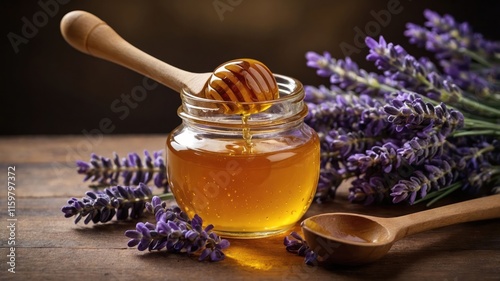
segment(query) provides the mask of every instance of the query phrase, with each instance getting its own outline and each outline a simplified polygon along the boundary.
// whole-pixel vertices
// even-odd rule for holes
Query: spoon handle
[[[396,236],[396,240],[400,239],[406,236],[428,230],[455,224],[479,220],[491,219],[496,218],[500,218],[500,195],[492,195],[484,197],[470,200],[433,209],[393,218],[394,221],[401,222],[397,224],[400,229]]]
[[[103,21],[94,15],[84,11],[72,11],[64,16],[60,26],[63,37],[71,46],[84,53],[121,65],[157,81],[178,92],[197,74],[185,71],[170,65],[157,59],[133,46],[121,37],[108,25]]]

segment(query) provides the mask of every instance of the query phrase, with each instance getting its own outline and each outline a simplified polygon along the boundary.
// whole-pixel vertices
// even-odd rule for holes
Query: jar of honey
[[[247,238],[264,237],[286,231],[300,220],[312,202],[318,181],[320,152],[319,141],[317,133],[303,122],[307,112],[307,107],[303,100],[304,92],[302,84],[297,79],[274,74],[279,90],[279,99],[249,103],[215,100],[197,97],[186,91],[181,92],[182,104],[177,111],[183,123],[170,133],[166,142],[167,158],[167,174],[171,189],[179,206],[192,218],[196,213],[208,224],[213,224],[216,232],[224,237]],[[228,114],[224,108],[246,108],[249,114]]]

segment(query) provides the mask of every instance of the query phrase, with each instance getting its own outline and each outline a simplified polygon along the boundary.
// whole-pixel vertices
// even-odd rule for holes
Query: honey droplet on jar
[[[271,106],[264,101],[274,100],[279,98],[279,89],[276,81],[271,71],[262,63],[256,60],[250,59],[237,59],[225,63],[216,68],[207,82],[204,93],[206,98],[221,101],[227,101],[228,103],[220,104],[219,108],[226,114],[235,114],[248,115],[264,111]]]

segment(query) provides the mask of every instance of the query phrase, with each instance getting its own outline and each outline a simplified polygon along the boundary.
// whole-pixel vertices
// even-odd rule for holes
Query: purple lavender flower
[[[224,259],[225,255],[223,251],[225,248],[229,247],[230,244],[228,240],[222,239],[213,232],[211,232],[208,236],[207,244],[205,248],[200,255],[199,260],[201,261],[206,259],[207,258],[212,261],[219,261]]]
[[[494,66],[491,62],[497,59],[500,52],[500,42],[496,42],[485,40],[481,34],[474,33],[468,23],[457,23],[452,16],[448,15],[441,16],[435,12],[426,9],[424,16],[428,19],[424,27],[409,23],[405,34],[409,39],[411,43],[424,47],[428,50],[434,52],[442,67],[445,73],[451,77],[455,83],[465,90],[491,99],[495,96],[488,92],[491,87],[493,92],[498,92],[498,85],[487,80],[485,76],[477,75],[477,70],[474,71],[472,62],[475,61],[487,67],[498,68],[498,66]]]
[[[383,173],[372,171],[352,181],[352,185],[349,189],[349,193],[348,198],[350,202],[359,203],[366,205],[369,205],[382,202],[388,197],[387,194],[390,189],[387,182],[387,178],[384,178]]]
[[[437,72],[434,67],[425,60],[417,60],[406,52],[401,46],[386,42],[381,35],[378,42],[372,38],[367,37],[365,41],[370,50],[367,60],[373,61],[379,69],[384,71],[385,75],[390,77],[401,85],[407,90],[413,91],[432,100],[448,103],[465,111],[472,112],[480,110],[489,116],[496,117],[500,117],[500,111],[494,107],[475,102],[473,97],[471,97],[455,84],[452,78],[444,76]],[[480,81],[476,78],[475,82]],[[485,93],[484,88],[481,92]]]
[[[115,186],[107,188],[102,191],[88,191],[83,199],[72,198],[67,201],[68,205],[62,206],[62,210],[66,218],[76,216],[75,220],[75,224],[85,217],[84,223],[88,224],[91,220],[94,224],[99,222],[104,223],[110,221],[116,214],[117,220],[124,220],[130,217],[134,219],[139,218],[143,213],[147,201],[151,200],[152,193],[149,187],[141,183],[137,187],[123,186]]]
[[[113,160],[97,155],[93,153],[89,162],[77,161],[78,173],[85,175],[84,181],[88,180],[99,183],[97,187],[115,185],[119,184],[121,175],[123,185],[137,185],[142,182],[146,184],[152,180],[155,186],[165,188],[165,192],[169,189],[166,177],[166,168],[161,151],[154,152],[152,158],[148,151],[144,151],[144,160],[142,160],[137,153],[130,153],[127,158],[120,159],[115,152]]]
[[[386,42],[381,35],[378,42],[374,38],[367,37],[365,41],[370,50],[366,60],[374,62],[378,69],[385,71],[386,75],[390,75],[395,80],[400,82],[406,88],[435,100],[455,104],[463,99],[463,95],[460,89],[451,81],[446,79],[436,72],[427,72],[428,67],[421,65],[419,61],[405,51],[403,47]]]
[[[427,33],[428,33],[427,29],[419,25],[418,25],[411,23],[407,23],[406,26],[407,29],[404,33],[405,36],[409,37],[409,42],[416,45],[420,47],[424,47],[426,46],[427,38]]]
[[[496,93],[500,92],[500,87],[495,81],[496,79],[489,79],[488,74],[474,71],[471,71],[469,67],[465,67],[451,62],[443,59],[440,63],[445,73],[451,77],[456,84],[456,85],[475,96],[486,99],[490,102],[494,102],[498,103],[500,99],[496,95]]]
[[[386,42],[383,36],[380,36],[378,43],[374,38],[368,37],[365,40],[366,45],[370,48],[369,53],[366,58],[369,61],[374,61],[378,69],[383,70],[389,70],[394,67],[395,69],[403,67],[405,59],[408,54],[401,46]]]
[[[373,95],[380,93],[383,95],[384,93],[389,92],[397,86],[397,82],[382,75],[371,73],[359,68],[357,64],[347,57],[345,60],[338,60],[332,59],[331,55],[326,51],[322,56],[313,52],[309,52],[306,54],[307,66],[317,69],[317,75],[324,77],[330,77],[330,81],[333,85],[337,85],[341,88],[347,90],[352,90],[358,93]]]
[[[427,138],[421,138],[417,136],[408,141],[403,144],[403,146],[397,149],[397,154],[401,156],[409,165],[421,165],[424,161],[428,159],[432,159],[437,156],[438,157],[444,154],[445,145],[447,141],[445,135],[438,133],[429,134]]]
[[[219,261],[225,258],[224,249],[228,247],[230,243],[213,232],[213,225],[209,225],[203,228],[203,219],[197,215],[190,221],[188,217],[179,207],[167,207],[165,202],[155,196],[146,207],[147,210],[154,213],[156,220],[156,224],[138,222],[135,230],[128,230],[124,233],[127,237],[131,238],[128,243],[129,248],[137,246],[139,251],[150,250],[165,250],[172,253],[185,253],[189,255],[197,253],[200,253],[199,260],[201,261],[208,258],[211,261]]]
[[[389,173],[396,169],[400,167],[401,161],[401,156],[397,153],[399,147],[392,143],[388,142],[381,146],[374,146],[370,149],[369,149],[364,153],[357,153],[350,156],[347,160],[349,164],[349,170],[357,170],[360,174],[365,173],[372,167],[378,166],[382,169],[384,173]]]
[[[328,52],[324,52],[324,54],[320,55],[314,52],[308,52],[306,53],[307,65],[309,67],[318,69],[317,70],[317,75],[323,77],[328,77],[332,75],[334,73],[329,69],[329,65],[333,63],[334,62],[331,56]]]
[[[413,97],[407,100],[395,99],[392,100],[392,105],[388,105],[384,106],[384,110],[389,115],[387,120],[395,125],[396,131],[400,132],[406,128],[417,132],[418,136],[425,137],[430,133],[428,132],[437,131],[446,137],[456,130],[462,128],[464,125],[464,117],[461,112],[451,109],[449,110],[444,103],[435,106],[430,103],[425,103],[421,98]]]
[[[307,86],[307,85],[304,87],[305,93],[304,101],[308,103],[309,104],[318,104],[322,102],[331,101],[335,99],[335,97],[345,92],[343,90],[333,85],[329,88],[328,88],[323,85],[318,86],[320,87]]]
[[[316,201],[320,203],[326,201],[333,199],[335,196],[337,187],[347,178],[345,175],[340,175],[336,169],[331,167],[330,162],[323,160],[327,163],[321,165],[319,178],[315,196]]]
[[[291,238],[287,236],[284,239],[284,244],[288,252],[294,253],[300,256],[305,256],[304,262],[308,265],[312,266],[317,264],[317,254],[312,251],[307,243],[297,232],[294,231],[290,233]]]
[[[435,53],[439,61],[439,67],[426,58],[414,58],[402,46],[386,41],[382,36],[377,39],[366,38],[365,43],[370,48],[367,61],[373,61],[382,74],[370,73],[360,68],[350,58],[336,59],[326,52],[322,55],[310,52],[306,56],[308,66],[316,69],[321,77],[329,77],[331,86],[306,87],[306,101],[310,112],[304,121],[319,133],[321,144],[321,168],[316,196],[318,202],[334,197],[337,186],[345,179],[356,177],[352,182],[349,199],[354,202],[369,204],[383,201],[406,202],[413,203],[424,198],[439,198],[461,187],[474,191],[480,183],[500,185],[499,176],[487,177],[486,171],[496,175],[495,169],[485,168],[500,166],[499,148],[492,143],[500,134],[500,127],[497,121],[500,116],[500,95],[498,91],[500,74],[498,43],[484,40],[480,35],[473,33],[468,25],[456,23],[450,15],[441,17],[434,12],[426,11],[425,15],[428,19],[425,27],[409,24],[406,34],[412,43],[424,46]],[[473,68],[473,61],[479,62],[479,68]]]
[[[424,15],[427,19],[425,25],[429,30],[430,34],[426,37],[431,37],[434,35],[447,35],[451,39],[462,49],[458,51],[464,51],[466,50],[475,52],[487,59],[493,58],[496,53],[500,53],[500,43],[486,40],[481,34],[472,32],[474,31],[467,22],[461,23],[456,22],[452,16],[446,15],[441,16],[436,12],[429,10],[425,10]],[[442,48],[444,52],[447,48]],[[438,49],[434,51],[440,51]]]
[[[404,200],[407,200],[412,205],[419,194],[422,199],[432,190],[438,190],[447,186],[457,179],[458,175],[456,170],[454,170],[456,164],[450,159],[433,159],[423,164],[419,170],[414,171],[412,175],[407,179],[403,179],[391,188],[391,194],[394,203],[398,203]]]
[[[456,155],[457,161],[459,161],[460,169],[464,184],[462,189],[472,194],[479,192],[485,185],[492,184],[496,185],[500,183],[500,158],[499,154],[500,150],[500,145],[498,139],[494,139],[483,136],[475,139],[465,138],[461,138],[457,141],[453,151]]]

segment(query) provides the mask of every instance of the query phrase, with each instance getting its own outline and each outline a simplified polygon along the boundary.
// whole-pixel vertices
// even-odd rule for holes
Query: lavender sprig
[[[146,203],[153,197],[151,189],[141,182],[137,187],[123,186],[115,186],[107,188],[102,191],[88,191],[82,199],[78,199],[74,197],[68,200],[66,205],[61,208],[66,218],[75,216],[75,224],[85,217],[84,223],[87,224],[92,221],[94,223],[105,223],[109,221],[116,215],[117,220],[124,220],[128,218],[137,219],[143,214]]]
[[[433,100],[444,102],[470,112],[480,110],[489,116],[494,117],[500,117],[500,110],[494,108],[475,101],[463,93],[462,89],[457,86],[454,81],[443,76],[436,72],[427,72],[426,68],[420,64],[420,62],[406,52],[403,47],[386,42],[381,35],[378,42],[372,38],[367,37],[365,41],[370,50],[367,60],[373,61],[378,68],[397,81],[405,82],[405,87],[411,89],[416,92]]]
[[[122,159],[115,153],[113,159],[99,156],[92,152],[90,162],[77,161],[78,173],[85,175],[84,181],[90,180],[92,182],[97,182],[97,186],[90,187],[102,187],[120,184],[127,185],[139,185],[139,183],[147,184],[152,180],[156,187],[163,187],[167,193],[168,189],[168,184],[166,176],[166,168],[161,151],[154,152],[152,157],[149,152],[145,150],[143,159],[136,153],[129,153],[127,158]]]
[[[484,39],[482,35],[478,33],[474,33],[471,27],[468,23],[458,23],[451,15],[445,15],[441,16],[437,13],[430,10],[424,10],[424,16],[428,19],[425,23],[425,27],[409,23],[406,30],[405,35],[410,38],[410,42],[420,46],[424,46],[430,51],[434,52],[441,59],[452,59],[455,61],[460,60],[461,63],[468,63],[468,59],[473,59],[486,66],[491,66],[490,61],[495,59],[500,52],[500,43]]]
[[[439,105],[435,106],[430,103],[425,103],[421,98],[413,96],[412,98],[403,100],[399,99],[392,99],[392,105],[385,105],[383,110],[388,114],[387,121],[395,125],[396,132],[401,132],[404,128],[414,131],[419,136],[426,136],[432,127],[432,131],[437,131],[444,136],[447,136],[456,130],[461,129],[464,125],[464,117],[462,113],[456,110],[447,108],[445,103],[440,103]]]
[[[484,39],[482,35],[478,33],[474,33],[470,25],[466,22],[462,23],[456,22],[454,18],[449,15],[445,15],[441,16],[433,11],[427,10],[423,13],[427,20],[425,27],[410,23],[408,24],[405,34],[409,39],[410,43],[425,47],[429,51],[434,52],[436,57],[439,61],[445,73],[451,77],[458,86],[479,96],[497,104],[500,100],[500,87],[494,80],[498,81],[498,77],[492,79],[488,73],[499,73],[500,67],[495,64],[499,62],[500,54],[500,42],[491,41]],[[472,64],[476,62],[479,64]]]
[[[304,256],[304,262],[308,265],[312,266],[317,264],[317,254],[311,250],[307,242],[296,232],[294,231],[290,233],[291,239],[287,235],[284,239],[284,244],[288,252],[294,253],[300,256]]]
[[[453,162],[440,159],[435,159],[425,162],[421,170],[417,170],[407,179],[403,179],[391,188],[391,194],[394,203],[398,203],[406,199],[408,199],[409,204],[413,204],[418,194],[421,198],[425,198],[428,193],[432,190],[439,190],[453,183],[458,177],[458,172],[455,168],[457,167]]]
[[[139,251],[150,250],[148,251],[166,249],[167,252],[192,254],[199,253],[199,260],[221,261],[226,257],[223,251],[231,244],[226,239],[222,239],[212,231],[213,225],[209,225],[204,228],[202,219],[196,214],[192,220],[188,220],[188,216],[177,207],[168,208],[163,200],[155,195],[150,203],[147,204],[147,210],[154,213],[157,224],[138,222],[135,230],[126,230],[125,235],[131,239],[128,243],[128,247],[136,247]]]
[[[349,189],[349,193],[348,198],[350,202],[359,203],[366,205],[376,204],[384,202],[389,197],[388,193],[390,190],[390,186],[394,181],[388,181],[384,175],[389,175],[376,170],[370,170],[370,171],[353,180],[351,187]]]
[[[366,94],[375,95],[379,93],[391,92],[398,87],[398,82],[377,74],[360,69],[357,64],[348,57],[344,60],[338,59],[333,59],[328,52],[324,52],[323,55],[313,52],[306,52],[307,66],[317,69],[318,76],[325,77],[330,77],[330,82],[334,85],[338,85],[340,88]]]

